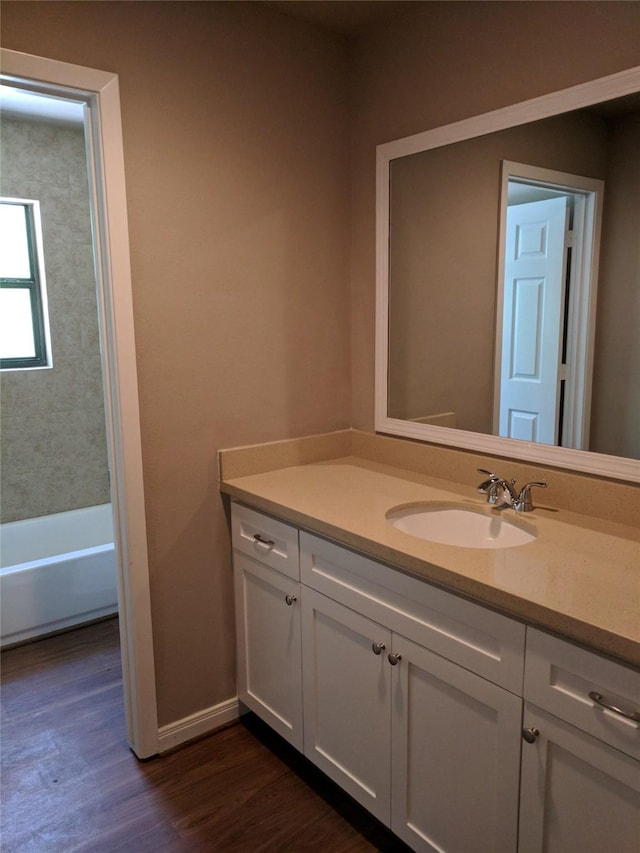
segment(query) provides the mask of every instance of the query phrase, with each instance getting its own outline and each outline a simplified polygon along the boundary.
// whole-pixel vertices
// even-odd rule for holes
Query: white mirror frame
[[[605,454],[514,440],[491,435],[412,422],[388,417],[389,208],[390,166],[392,160],[578,109],[640,91],[640,65],[625,71],[517,104],[377,146],[376,185],[376,356],[375,379],[375,428],[378,432],[467,449],[491,455],[523,460],[633,482],[640,482],[640,461]]]

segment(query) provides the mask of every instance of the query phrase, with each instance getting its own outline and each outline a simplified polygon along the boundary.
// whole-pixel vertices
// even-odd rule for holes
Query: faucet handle
[[[477,468],[478,473],[482,473],[487,475],[492,479],[497,479],[497,475],[494,473],[486,469],[481,468]]]
[[[479,468],[477,472],[487,475],[488,479],[480,483],[477,488],[477,491],[482,494],[486,494],[488,502],[491,504],[497,503],[499,488],[502,479],[494,473],[486,469]]]
[[[534,487],[546,488],[548,484],[543,481],[533,481],[526,484],[520,490],[517,501],[517,509],[522,512],[531,512],[534,508],[531,497],[531,488]]]
[[[486,492],[489,488],[495,484],[500,481],[500,477],[494,473],[486,469],[478,468],[477,471],[488,476],[488,479],[483,481],[478,487],[478,491],[482,493]]]

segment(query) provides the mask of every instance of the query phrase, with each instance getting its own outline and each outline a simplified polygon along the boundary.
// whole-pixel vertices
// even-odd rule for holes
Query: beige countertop
[[[640,534],[635,528],[598,518],[553,508],[548,494],[536,490],[533,502],[541,501],[534,512],[516,515],[511,509],[505,511],[514,522],[536,530],[536,539],[525,545],[494,550],[451,546],[425,541],[395,529],[386,521],[386,513],[397,505],[436,501],[453,501],[488,512],[496,512],[470,487],[353,456],[339,458],[221,480],[221,491],[242,502],[330,538],[411,573],[516,617],[636,666],[640,665]]]

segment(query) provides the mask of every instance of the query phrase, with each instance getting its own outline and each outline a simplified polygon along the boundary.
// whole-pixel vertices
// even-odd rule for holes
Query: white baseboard
[[[159,728],[158,733],[158,752],[161,754],[185,742],[207,734],[222,726],[238,719],[240,714],[239,700],[235,697],[226,701]]]

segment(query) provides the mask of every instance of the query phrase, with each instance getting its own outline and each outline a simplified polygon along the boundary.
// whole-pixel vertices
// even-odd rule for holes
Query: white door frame
[[[118,78],[115,74],[3,49],[0,54],[2,83],[79,101],[85,103],[90,190],[92,194],[92,215],[98,304],[101,332],[107,437],[111,478],[111,493],[118,564],[118,595],[127,735],[130,747],[139,758],[151,757],[158,752],[158,730],[148,565],[138,394],[122,133]]]
[[[599,258],[604,186],[604,181],[504,160],[501,168],[500,225],[498,253],[495,362],[494,375],[494,432],[498,434],[500,395],[500,376],[501,362],[506,230],[506,212],[508,201],[508,182],[512,179],[572,195],[576,199],[573,228],[574,235],[569,302],[567,360],[569,367],[565,383],[565,411],[571,413],[565,417],[562,437],[564,446],[579,449],[587,448],[589,439]]]

